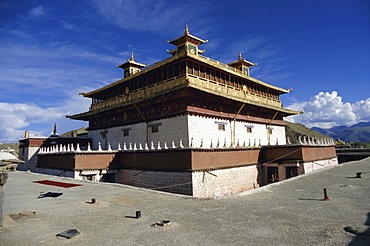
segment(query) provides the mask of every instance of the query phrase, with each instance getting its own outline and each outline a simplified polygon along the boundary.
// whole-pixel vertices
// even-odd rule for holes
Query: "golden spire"
[[[188,25],[187,23],[185,29],[184,33],[185,35],[189,35]]]
[[[238,60],[243,60],[242,54],[240,50],[238,53]]]
[[[131,56],[130,60],[133,61],[134,61],[134,52],[131,52]]]

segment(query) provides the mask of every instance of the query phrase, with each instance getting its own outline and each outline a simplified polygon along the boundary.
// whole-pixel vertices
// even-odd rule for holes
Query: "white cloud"
[[[23,134],[23,130],[19,130],[26,127],[27,127],[34,123],[43,123],[56,118],[61,117],[61,115],[56,108],[49,108],[43,109],[37,106],[18,103],[6,103],[0,102],[0,111],[2,116],[0,119],[0,142],[9,141],[16,141],[21,138]]]
[[[0,52],[3,58],[0,62],[0,89],[3,93],[3,98],[18,97],[23,102],[30,99],[20,95],[27,95],[27,97],[39,97],[38,99],[43,100],[42,97],[52,96],[56,99],[73,90],[77,92],[82,89],[89,90],[103,86],[114,81],[113,77],[109,82],[110,74],[115,71],[114,65],[119,64],[120,59],[113,57],[71,47],[67,46],[55,47],[30,47],[18,45],[5,45],[0,48]]]
[[[64,29],[71,30],[75,30],[76,28],[74,25],[69,23],[69,22],[62,20],[61,23]]]
[[[335,90],[330,93],[328,92],[320,92],[316,95],[310,98],[310,101],[306,102],[296,102],[286,108],[288,108],[305,112],[304,114],[288,117],[287,120],[297,123],[303,124],[310,128],[314,126],[324,128],[329,128],[335,126],[345,125],[349,126],[364,121],[370,121],[370,98],[356,102],[357,103],[352,104],[348,102],[343,102],[342,99]]]
[[[39,18],[41,16],[45,15],[45,9],[41,6],[40,6],[33,8],[30,12],[30,16],[34,18]]]
[[[24,136],[24,130],[28,129],[33,136],[49,136],[55,122],[58,126],[58,132],[60,133],[86,126],[85,122],[66,119],[64,115],[69,115],[87,111],[91,101],[78,95],[78,92],[90,91],[115,81],[115,77],[110,77],[111,70],[102,68],[106,65],[109,69],[109,60],[113,71],[116,63],[114,57],[107,56],[66,46],[60,47],[32,47],[7,45],[0,47],[0,53],[4,56],[0,65],[0,89],[1,93],[0,114],[0,142],[16,142]]]
[[[65,118],[65,116],[87,111],[91,101],[76,94],[73,94],[70,98],[60,103],[61,107],[55,107],[43,108],[37,105],[31,105],[20,103],[14,103],[0,102],[0,112],[2,117],[0,117],[0,142],[16,142],[24,136],[24,132],[26,129],[30,130],[30,136],[48,136],[52,130],[53,123],[57,123],[59,133],[60,133],[79,128],[87,124],[77,121],[72,121]]]
[[[361,100],[352,105],[353,110],[355,114],[361,116],[360,120],[363,121],[370,121],[370,98],[369,98],[365,100]]]

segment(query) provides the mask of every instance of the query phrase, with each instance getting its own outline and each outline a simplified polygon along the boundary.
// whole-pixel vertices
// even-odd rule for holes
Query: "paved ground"
[[[347,232],[342,228],[349,226],[369,234],[370,216],[370,158],[362,161],[353,162],[294,178],[289,180],[236,195],[215,199],[198,199],[136,188],[122,185],[86,182],[57,177],[24,172],[10,173],[8,181],[3,188],[4,212],[3,228],[1,234],[1,245],[113,245],[370,245],[370,236],[358,235]],[[32,182],[46,179],[83,185],[66,189]],[[70,239],[55,236],[68,229],[76,229],[81,233]],[[63,192],[61,196],[54,198],[38,198],[41,192]],[[150,226],[163,220],[171,220],[170,226]],[[324,201],[323,188],[327,188],[330,201]],[[141,210],[142,216],[139,220],[134,218],[137,210]],[[355,178],[355,174],[363,171],[363,178]],[[97,203],[90,204],[92,198],[96,199]],[[18,216],[22,211],[29,216]]]

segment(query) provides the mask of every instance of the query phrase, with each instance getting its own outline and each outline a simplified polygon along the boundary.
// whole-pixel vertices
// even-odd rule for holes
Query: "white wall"
[[[18,170],[25,171],[29,170],[34,171],[36,170],[37,161],[37,157],[36,153],[39,151],[39,147],[27,147],[23,149],[21,147],[20,151],[22,152],[24,149],[24,153],[21,153],[19,154],[21,160],[25,161],[25,163],[19,163],[17,169]]]
[[[198,197],[219,197],[227,195],[234,194],[247,190],[252,189],[259,187],[258,180],[258,170],[256,165],[250,166],[215,170],[207,172],[199,171],[201,172],[193,172],[193,196]]]
[[[179,140],[183,139],[183,144],[186,148],[192,143],[192,147],[197,147],[210,148],[212,143],[212,147],[216,147],[218,142],[220,147],[231,147],[234,139],[234,146],[239,142],[240,147],[245,143],[246,146],[255,144],[268,145],[268,136],[267,129],[265,124],[249,123],[237,121],[223,120],[208,117],[188,115],[189,116],[180,116],[148,122],[148,146],[152,140],[156,149],[160,141],[162,149],[164,146],[164,140],[169,148],[172,141],[175,141],[175,145],[179,146]],[[89,135],[93,140],[93,144],[92,149],[97,150],[99,141],[103,149],[107,149],[106,143],[110,143],[113,150],[117,150],[118,142],[123,148],[123,143],[129,144],[130,143],[139,145],[141,143],[143,148],[146,141],[147,127],[147,123],[140,123],[131,125],[111,128],[107,129],[106,140],[102,137],[101,130],[90,131]],[[278,142],[279,145],[286,145],[285,126],[270,126],[272,129],[272,133],[270,136],[270,145],[274,145]],[[158,125],[159,132],[152,132],[152,125]],[[129,129],[129,136],[123,136],[123,129]],[[226,130],[219,130],[219,124],[223,124]],[[248,127],[253,128],[251,133],[246,132]]]
[[[337,158],[331,158],[333,159],[319,160],[320,161],[307,162],[303,164],[304,166],[304,173],[309,173],[317,170],[320,169],[327,167],[335,166],[338,165],[338,161]]]
[[[244,143],[248,146],[250,142],[253,146],[255,141],[258,146],[260,139],[261,141],[261,145],[268,145],[268,136],[266,126],[265,124],[249,123],[239,121],[235,121],[223,120],[199,116],[189,116],[189,140],[193,139],[193,147],[200,147],[203,138],[203,147],[208,148],[212,145],[214,148],[219,141],[220,147],[223,147],[226,140],[226,147],[231,147],[233,140],[236,146],[238,142],[241,147]],[[272,129],[272,133],[270,136],[270,145],[276,145],[277,139],[279,145],[286,145],[285,126],[270,126]],[[224,124],[226,130],[219,130],[218,124]],[[251,127],[252,131],[251,133],[246,132],[248,127]]]
[[[156,149],[160,140],[161,144],[161,147],[164,148],[164,141],[166,141],[169,148],[174,140],[177,147],[179,144],[179,140],[183,138],[183,145],[187,144],[188,135],[187,132],[187,116],[176,116],[178,117],[169,118],[155,121],[151,121],[147,123],[141,123],[118,127],[111,128],[107,129],[106,140],[103,138],[101,132],[104,130],[97,130],[89,131],[88,136],[93,139],[93,144],[92,149],[94,150],[98,149],[98,143],[101,142],[102,149],[106,149],[105,142],[110,143],[113,150],[117,150],[118,143],[122,143],[121,144],[122,149],[125,142],[127,146],[131,143],[133,144],[136,143],[138,148],[140,142],[143,148],[146,141],[147,129],[148,124],[148,144],[149,146],[152,140]],[[158,125],[158,132],[152,132],[152,125]],[[123,129],[129,129],[129,136],[123,136]]]

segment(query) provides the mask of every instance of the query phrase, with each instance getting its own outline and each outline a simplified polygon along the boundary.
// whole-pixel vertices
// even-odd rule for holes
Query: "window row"
[[[120,83],[96,94],[94,96],[92,103],[97,103],[101,101],[121,95],[137,89],[149,86],[168,79],[182,75],[186,72],[189,74],[222,84],[242,89],[245,84],[248,92],[269,98],[275,100],[279,101],[279,95],[278,91],[237,76],[195,62],[182,60],[143,74],[128,80],[124,83]]]
[[[261,95],[275,100],[279,100],[279,94],[274,90],[269,88],[252,82],[234,75],[203,65],[193,62],[187,61],[187,69],[188,74],[190,74],[226,85],[231,86],[242,89],[244,84],[247,88],[248,92]]]
[[[149,72],[130,79],[123,83],[118,84],[95,95],[92,104],[97,103],[104,100],[121,95],[140,88],[146,87],[171,78],[176,77],[180,75],[185,74],[186,68],[186,61],[180,61],[175,63],[174,63]]]

